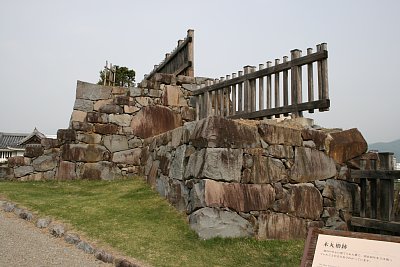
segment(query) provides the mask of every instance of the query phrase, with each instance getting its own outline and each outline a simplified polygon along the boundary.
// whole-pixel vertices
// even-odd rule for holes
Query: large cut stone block
[[[316,220],[320,218],[323,210],[323,199],[319,190],[309,183],[302,184],[290,185],[288,192],[285,196],[284,202],[288,203],[286,209],[282,209],[279,211],[291,214],[297,217]]]
[[[141,148],[137,148],[133,149],[123,151],[113,153],[112,161],[115,163],[122,163],[136,165],[140,165],[140,162]]]
[[[190,140],[194,146],[202,148],[207,147],[241,148],[256,147],[260,147],[260,141],[256,126],[254,126],[221,117],[213,116],[215,117],[208,117],[197,122],[194,131],[190,137]]]
[[[280,181],[287,178],[287,172],[285,167],[283,163],[279,160],[274,158],[268,157],[264,155],[264,149],[252,149],[247,151],[247,152],[251,153],[252,157],[253,165],[251,168],[250,181],[248,182],[255,183],[271,183]]]
[[[368,148],[368,146],[364,138],[360,132],[355,128],[348,130],[344,131],[330,134],[332,138],[329,145],[329,154],[336,162],[340,164],[359,156],[366,152]]]
[[[76,140],[83,143],[92,144],[99,144],[101,141],[101,137],[103,137],[99,134],[91,133],[78,133],[76,137]]]
[[[26,175],[34,172],[34,168],[31,166],[21,166],[19,167],[15,167],[14,170],[14,176],[17,178],[19,178]]]
[[[118,168],[112,163],[107,161],[99,161],[101,162],[91,163],[85,163],[80,171],[80,176],[82,179],[97,180],[112,180],[116,178],[120,173]]]
[[[16,157],[12,157],[8,158],[8,167],[12,167],[11,168],[19,166],[23,166],[30,165],[31,163],[31,158],[20,156],[14,156]]]
[[[126,150],[128,150],[128,140],[126,136],[120,135],[109,135],[104,137],[103,139],[104,145],[108,150],[112,152],[116,152]]]
[[[294,181],[300,183],[304,182],[308,182],[318,180],[322,180],[336,176],[337,172],[335,163],[333,159],[329,157],[323,152],[314,149],[302,147],[296,147],[295,152],[295,156],[294,165],[291,170],[289,178]]]
[[[104,113],[96,112],[88,112],[87,115],[87,122],[94,123],[108,123],[108,114]]]
[[[327,142],[328,134],[322,131],[308,128],[310,129],[303,129],[302,132],[302,137],[304,141],[312,141],[315,143],[317,151],[318,150],[327,150]]]
[[[66,144],[61,147],[61,159],[67,161],[95,162],[106,160],[110,160],[110,152],[104,147],[100,145],[92,144]]]
[[[59,129],[57,132],[57,140],[62,144],[66,142],[72,142],[76,140],[76,134],[75,130],[71,129]]]
[[[185,159],[186,145],[182,145],[177,148],[175,152],[175,155],[171,163],[171,166],[169,172],[169,177],[173,179],[182,180],[183,180],[185,163]]]
[[[59,158],[54,155],[45,155],[37,158],[32,161],[32,166],[34,167],[35,171],[38,171],[42,172],[47,171],[54,169],[57,165],[57,161],[58,159]]]
[[[330,199],[334,201],[334,207],[338,210],[343,210],[357,213],[360,209],[359,203],[360,205],[360,191],[359,187],[355,184],[344,181],[332,179],[328,179],[325,184],[322,194],[322,196]]]
[[[75,163],[66,161],[60,161],[59,167],[58,167],[56,175],[58,180],[72,180],[77,178]]]
[[[44,151],[43,147],[39,144],[28,144],[25,148],[24,155],[25,157],[34,158],[43,155]]]
[[[211,180],[206,180],[205,185],[205,201],[207,206],[212,207],[227,207],[235,210],[239,212],[244,212],[266,210],[273,206],[275,198],[275,192],[273,187],[269,184],[250,184],[230,183],[218,182]]]
[[[121,126],[126,126],[124,127],[130,126],[132,118],[132,116],[128,114],[110,114],[109,117],[109,122]]]
[[[90,112],[93,111],[93,101],[89,100],[81,99],[76,99],[75,102],[73,110],[78,110],[86,112]]]
[[[258,130],[262,139],[267,143],[271,145],[273,144],[278,145],[298,146],[302,146],[302,142],[301,131],[296,129],[270,124],[261,124],[258,126]]]
[[[176,86],[166,85],[164,91],[163,100],[163,104],[166,106],[187,106],[187,102],[184,97],[182,92],[179,86]]]
[[[243,149],[213,148],[206,148],[208,149],[203,149],[194,153],[190,156],[187,168],[186,167],[185,178],[193,177],[198,178],[207,178],[215,180],[226,181],[233,181],[240,182],[241,170],[243,163]]]
[[[118,132],[119,128],[117,125],[113,124],[95,124],[94,127],[94,132],[101,134],[107,135],[108,134],[116,134]]]
[[[138,136],[142,138],[146,138],[154,136],[171,130],[181,126],[182,124],[182,120],[180,115],[165,107],[161,106],[145,106],[132,118],[131,125],[134,135]]]
[[[228,238],[243,237],[248,237],[252,236],[254,231],[252,225],[246,220],[234,212],[229,211],[225,211],[207,207],[198,210],[191,214],[189,218],[190,227],[198,234],[200,238],[204,239],[208,239],[216,237]]]
[[[260,214],[258,219],[259,229],[257,238],[261,240],[270,239],[282,239],[286,240],[291,239],[305,239],[307,232],[307,225],[305,220],[281,213],[268,212]]]
[[[96,100],[104,99],[108,99],[111,97],[112,87],[109,87],[100,85],[92,84],[80,81],[77,82],[76,97],[77,99]]]
[[[83,111],[77,110],[73,110],[73,112],[72,112],[70,121],[73,122],[85,122],[86,120],[87,114],[88,113]]]

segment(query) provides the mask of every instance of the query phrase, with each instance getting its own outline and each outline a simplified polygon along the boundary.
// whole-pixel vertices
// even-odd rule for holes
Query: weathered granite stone
[[[3,210],[6,212],[13,212],[16,207],[16,205],[15,204],[10,202],[7,202],[3,204]]]
[[[130,95],[131,97],[135,97],[139,96],[144,95],[143,90],[142,88],[132,87],[130,87],[129,90],[130,91]]]
[[[247,182],[256,183],[270,183],[277,182],[283,180],[287,178],[287,173],[286,169],[284,165],[280,160],[269,157],[264,156],[264,149],[258,148],[260,149],[255,149],[247,150],[247,152],[252,154],[253,158],[253,164],[249,178],[251,179]]]
[[[156,181],[158,173],[158,168],[160,164],[160,162],[158,161],[151,161],[151,166],[147,175],[147,183],[151,185],[154,188],[156,185]]]
[[[195,147],[203,148],[205,147],[238,148],[258,147],[260,143],[257,131],[257,127],[236,121],[227,119],[220,117],[214,116],[212,117],[208,117],[200,121],[196,122],[196,126],[190,138],[190,140]]]
[[[208,207],[227,207],[239,212],[247,212],[257,210],[266,210],[273,206],[275,198],[275,192],[273,187],[269,184],[251,184],[229,183],[218,182],[211,180],[205,180],[205,202]]]
[[[66,233],[64,237],[64,241],[70,244],[78,244],[81,240],[78,234],[72,233]]]
[[[95,248],[91,245],[85,241],[80,241],[76,246],[77,248],[82,250],[86,253],[90,254],[94,254],[95,252]]]
[[[125,96],[119,95],[121,96],[116,96],[114,99],[114,104],[119,105],[129,105],[130,99],[130,97],[129,96]]]
[[[170,179],[169,184],[168,191],[166,197],[171,204],[177,209],[180,211],[186,211],[188,203],[189,195],[189,190],[185,186],[183,182],[174,179]]]
[[[301,131],[296,129],[271,124],[267,124],[263,123],[258,125],[258,131],[261,137],[264,141],[270,145],[274,144],[278,145],[297,146],[302,146],[303,141],[301,135]]]
[[[104,147],[100,145],[94,144],[66,144],[61,147],[61,159],[67,161],[74,161],[91,162],[95,162],[105,160],[110,160],[110,152]]]
[[[112,162],[117,163],[123,163],[127,164],[140,165],[140,161],[141,149],[139,148],[134,148],[136,149],[131,149],[123,151],[113,153],[112,160]]]
[[[138,136],[141,138],[146,138],[157,135],[176,128],[182,126],[182,120],[180,115],[175,113],[169,109],[165,107],[161,106],[148,106],[144,107],[132,118],[131,125],[134,135]]]
[[[34,170],[35,169],[31,166],[21,166],[19,167],[15,167],[14,170],[14,174],[16,178],[19,178],[28,174],[32,173]]]
[[[186,145],[181,145],[176,149],[174,158],[173,159],[171,163],[171,166],[169,170],[169,177],[173,179],[182,180],[183,180],[184,176],[184,167],[185,159]]]
[[[76,140],[76,131],[72,129],[59,129],[57,132],[57,139],[61,145],[62,144],[68,142],[72,142]]]
[[[99,85],[78,81],[77,84],[76,94],[76,98],[84,99],[88,100],[92,100],[109,99],[111,96],[112,89],[111,87]]]
[[[196,210],[200,208],[206,207],[205,196],[205,180],[201,180],[196,183],[194,183],[189,193],[189,197],[188,210],[187,209],[188,214],[189,214]]]
[[[318,150],[326,151],[327,149],[327,140],[328,134],[324,132],[319,130],[316,130],[309,128],[305,129],[304,128],[301,132],[302,137],[304,141],[313,141],[315,145],[315,148]]]
[[[135,100],[139,106],[144,107],[150,105],[152,103],[152,99],[148,97],[136,97]]]
[[[45,172],[41,173],[43,174],[43,179],[46,180],[54,180],[55,178],[55,176],[56,172],[52,170],[50,171]]]
[[[80,171],[80,176],[82,179],[95,180],[112,180],[116,178],[120,173],[119,169],[113,163],[106,161],[99,161],[101,162],[91,163],[87,163],[83,164],[82,168]]]
[[[127,137],[122,135],[107,135],[109,136],[104,136],[103,141],[104,145],[110,152],[114,152],[126,150],[129,148],[128,143]]]
[[[8,180],[12,180],[14,177],[14,170],[15,169],[4,166],[0,166],[0,180],[4,179]]]
[[[204,239],[208,239],[216,237],[226,237],[230,238],[239,237],[249,237],[254,234],[252,225],[246,220],[234,212],[220,210],[213,208],[206,207],[198,210],[192,213],[189,218],[190,227],[198,234],[200,238]]]
[[[268,147],[268,153],[273,157],[281,159],[285,158],[288,159],[292,159],[294,156],[294,151],[292,147],[291,146],[277,145],[271,145],[269,146]]]
[[[124,113],[131,114],[132,114],[140,110],[141,109],[135,106],[124,105]]]
[[[364,138],[360,132],[355,128],[341,132],[331,133],[330,135],[332,139],[329,144],[329,156],[333,158],[336,162],[340,164],[359,156],[366,152],[368,148],[368,146]]]
[[[44,138],[42,139],[41,140],[41,145],[45,150],[53,148],[58,148],[60,145],[58,139],[48,138]]]
[[[337,210],[341,210],[352,211],[356,213],[360,210],[360,190],[357,184],[349,183],[341,180],[329,179],[326,182],[325,188],[323,190],[322,195],[324,198],[328,198],[334,201],[334,206]]]
[[[182,107],[181,109],[182,119],[186,121],[194,121],[196,118],[196,110],[194,108],[186,107]]]
[[[58,224],[54,224],[49,227],[49,230],[50,234],[56,237],[62,237],[65,233],[65,229],[63,225]]]
[[[119,127],[117,125],[113,124],[95,124],[94,127],[94,132],[97,133],[105,135],[111,134],[115,134],[118,133]]]
[[[89,100],[81,99],[76,99],[74,105],[73,109],[76,110],[84,111],[85,112],[89,112],[93,111],[93,101]]]
[[[121,126],[130,126],[132,118],[132,116],[128,114],[110,114],[109,117],[109,122]]]
[[[292,239],[304,239],[307,234],[307,227],[306,220],[281,213],[270,212],[260,213],[260,215],[258,218],[259,229],[257,237],[259,240],[272,239],[281,239],[285,240]]]
[[[131,262],[126,259],[118,258],[119,259],[115,259],[115,267],[140,267],[140,265],[136,264]]]
[[[171,142],[171,146],[174,148],[178,147],[182,142],[181,142],[182,140],[184,129],[183,127],[179,127],[177,128],[172,130],[171,132],[172,138]]]
[[[187,101],[186,101],[180,88],[180,86],[176,86],[166,85],[164,90],[163,99],[163,105],[168,106],[187,106]]]
[[[92,123],[107,123],[109,122],[107,113],[93,112],[88,112],[87,115],[87,122]]]
[[[288,197],[287,201],[289,205],[288,206],[288,210],[281,210],[281,212],[285,212],[293,215],[297,217],[316,220],[319,219],[321,214],[323,210],[323,200],[321,194],[318,189],[309,183],[300,184],[290,185],[287,196]]]
[[[95,254],[95,258],[102,261],[106,263],[113,263],[115,259],[116,258],[112,255],[102,250],[96,250]]]
[[[78,133],[76,136],[76,140],[83,143],[90,144],[100,144],[102,136],[100,134],[92,133]]]
[[[142,147],[143,145],[143,141],[141,139],[137,138],[131,138],[133,139],[129,139],[128,142],[128,147],[131,148],[135,148]]]
[[[38,172],[36,173],[32,173],[20,178],[19,181],[39,181],[44,180],[44,172]]]
[[[243,155],[243,168],[252,168],[254,164],[253,157],[252,155],[246,153],[246,154]]]
[[[111,104],[113,103],[113,99],[107,99],[103,100],[99,100],[95,102],[93,107],[94,111],[99,111],[100,109],[101,108],[106,105]]]
[[[117,96],[115,97],[118,97],[120,95],[129,95],[129,88],[126,87],[114,86],[112,88],[112,94]]]
[[[24,156],[26,157],[33,158],[43,155],[44,151],[43,147],[39,144],[28,144],[25,148]]]
[[[29,221],[32,221],[34,217],[32,213],[26,210],[23,210],[18,214],[19,218]]]
[[[49,218],[39,218],[36,223],[36,227],[41,228],[46,228],[50,225],[51,221],[51,219]]]
[[[75,163],[67,161],[60,161],[59,165],[57,169],[57,179],[62,180],[73,180],[77,178],[75,166]]]
[[[113,104],[107,104],[105,105],[100,107],[99,110],[100,112],[110,114],[119,114],[123,113],[123,108],[121,106]]]
[[[48,171],[54,169],[57,165],[57,159],[56,155],[43,155],[45,156],[40,156],[36,158],[32,161],[32,166],[34,167],[35,171],[39,171],[41,172]]]
[[[72,129],[78,131],[90,132],[93,131],[93,124],[84,122],[72,121],[70,124]]]
[[[211,148],[207,148],[194,153],[190,157],[186,169],[185,174],[185,178],[193,177],[198,178],[207,178],[215,180],[226,181],[234,181],[239,182],[241,177],[241,171],[243,163],[243,149]]]
[[[31,163],[31,158],[26,157],[22,156],[14,156],[16,157],[12,157],[8,158],[8,167],[12,168],[14,167],[30,165]]]
[[[295,147],[295,156],[294,165],[291,170],[289,178],[294,181],[300,183],[304,182],[308,182],[318,180],[322,180],[336,176],[337,172],[335,163],[333,159],[329,157],[324,153],[320,151],[308,148],[302,147]]]
[[[83,111],[77,110],[73,110],[70,121],[73,122],[85,122],[86,120],[87,114],[88,113]]]
[[[168,194],[169,190],[169,186],[168,177],[164,176],[165,175],[160,175],[160,176],[156,178],[156,187],[155,187],[157,192],[162,196],[166,198]]]

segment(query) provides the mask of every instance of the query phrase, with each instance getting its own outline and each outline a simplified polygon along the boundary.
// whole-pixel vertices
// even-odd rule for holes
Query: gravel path
[[[58,238],[53,237],[47,233],[34,226],[33,224],[18,218],[12,214],[6,213],[0,210],[0,266],[44,266],[93,267],[105,267],[112,266],[96,259],[92,254],[88,254],[82,251]]]

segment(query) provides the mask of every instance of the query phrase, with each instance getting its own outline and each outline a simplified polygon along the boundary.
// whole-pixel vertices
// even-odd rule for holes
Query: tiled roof
[[[22,140],[28,136],[29,136],[29,134],[19,133],[4,133],[0,132],[0,149],[3,149],[8,147],[19,148],[23,148],[19,146],[19,144],[21,141]]]

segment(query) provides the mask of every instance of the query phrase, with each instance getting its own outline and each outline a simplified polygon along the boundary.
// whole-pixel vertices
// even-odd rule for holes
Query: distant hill
[[[395,156],[397,160],[397,162],[400,162],[400,139],[390,142],[381,142],[369,144],[368,145],[369,150],[377,150],[380,152],[391,152],[395,153]]]

